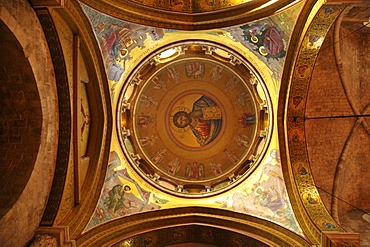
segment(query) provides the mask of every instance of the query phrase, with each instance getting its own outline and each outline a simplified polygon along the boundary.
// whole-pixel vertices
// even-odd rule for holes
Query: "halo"
[[[253,43],[257,43],[258,41],[258,37],[256,36],[251,36],[251,40]]]
[[[123,184],[122,186],[122,190],[121,188],[120,192],[130,193],[132,189],[131,190],[131,186],[127,184]],[[130,189],[126,190],[125,191],[126,186]]]
[[[174,125],[173,122],[173,118],[176,113],[182,111],[187,113],[188,114],[192,111],[188,108],[180,105],[180,106],[177,107],[172,109],[172,111],[170,113],[170,119],[169,123],[171,127],[171,129],[180,133],[183,133],[189,130],[190,128],[190,126],[189,125],[183,128],[180,128]]]
[[[259,189],[263,192],[266,190],[261,186],[260,186],[256,187],[256,189],[254,190],[254,194],[257,196],[261,195],[256,191]]]
[[[128,52],[129,54],[128,49],[124,48],[122,49],[120,49],[119,55],[121,58],[125,58],[128,54]]]
[[[260,46],[259,49],[260,54],[264,56],[267,56],[268,54],[268,49],[267,51],[266,47],[262,46]]]

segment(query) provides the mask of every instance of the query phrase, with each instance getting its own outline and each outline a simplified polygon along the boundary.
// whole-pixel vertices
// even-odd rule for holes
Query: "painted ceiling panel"
[[[90,20],[100,47],[105,64],[111,95],[113,113],[115,117],[112,137],[111,150],[107,173],[99,202],[85,232],[106,222],[133,214],[146,211],[189,206],[203,206],[230,210],[258,217],[273,222],[301,235],[302,231],[298,224],[289,201],[282,174],[276,127],[276,120],[272,119],[276,112],[278,96],[283,65],[290,35],[294,26],[294,16],[298,15],[301,5],[294,6],[277,15],[255,22],[229,28],[194,32],[173,30],[140,25],[116,19],[86,6],[82,5],[85,12]],[[213,42],[234,51],[249,62],[251,66],[265,86],[269,94],[263,102],[270,105],[269,111],[271,124],[266,130],[268,134],[267,145],[258,155],[256,163],[248,174],[235,178],[237,184],[219,194],[214,194],[203,197],[199,196],[195,198],[168,193],[160,187],[156,187],[134,168],[135,158],[127,158],[127,153],[122,148],[119,133],[131,134],[122,128],[122,123],[119,117],[123,108],[129,109],[135,102],[125,102],[123,93],[130,91],[128,84],[139,87],[138,93],[143,93],[140,82],[136,84],[131,80],[133,74],[137,72],[137,66],[144,62],[149,64],[150,57],[159,49],[168,45],[190,40],[204,42]],[[155,134],[147,143],[150,147],[150,140],[154,141],[163,138]],[[194,181],[200,177],[188,177],[186,178]],[[162,77],[171,79],[171,74]],[[138,163],[142,161],[141,157],[137,157]],[[137,128],[133,128],[137,136]],[[155,101],[148,101],[150,105]],[[262,131],[260,135],[266,132]]]

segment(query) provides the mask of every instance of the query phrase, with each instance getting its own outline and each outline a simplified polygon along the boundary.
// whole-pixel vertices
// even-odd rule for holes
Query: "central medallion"
[[[221,103],[212,95],[206,92],[191,90],[181,94],[173,100],[168,108],[166,116],[166,127],[172,138],[176,143],[182,147],[196,150],[197,149],[207,148],[216,142],[223,133],[225,124],[221,124],[226,121],[226,116]]]
[[[179,196],[192,197],[209,196],[231,187],[253,170],[266,146],[270,128],[269,99],[263,83],[246,63],[229,49],[213,43],[192,41],[174,45],[161,50],[142,62],[130,79],[121,93],[118,117],[119,133],[121,145],[133,168],[151,184],[165,191]]]

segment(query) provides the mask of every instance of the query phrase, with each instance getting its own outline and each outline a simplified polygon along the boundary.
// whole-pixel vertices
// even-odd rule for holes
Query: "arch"
[[[240,24],[244,23],[268,16],[279,11],[295,1],[289,0],[285,0],[273,2],[264,0],[260,0],[248,2],[234,6],[212,11],[193,13],[174,11],[167,9],[163,6],[154,6],[155,11],[153,11],[153,6],[149,7],[144,4],[139,4],[133,1],[120,2],[108,0],[101,1],[93,0],[82,0],[82,2],[101,12],[108,14],[119,19],[139,24],[159,27],[172,29],[187,30],[202,30],[214,28],[218,28]]]
[[[343,229],[335,222],[326,209],[320,198],[310,170],[310,163],[308,158],[305,127],[305,114],[308,88],[309,88],[312,72],[321,44],[316,47],[310,45],[309,39],[313,35],[317,35],[322,38],[325,38],[331,26],[346,5],[335,5],[325,4],[321,1],[308,1],[303,10],[301,18],[302,22],[297,24],[292,36],[292,40],[288,52],[291,55],[286,58],[281,90],[279,95],[278,118],[279,140],[284,178],[296,217],[307,237],[316,244],[320,243],[321,233],[324,231],[343,231]],[[321,26],[320,33],[316,28],[319,24]],[[301,68],[307,69],[303,74]],[[301,172],[303,167],[306,172]]]
[[[59,152],[65,155],[73,146],[74,153],[66,157],[58,170],[62,176],[54,176],[58,181],[53,186],[49,201],[42,220],[41,225],[46,226],[69,226],[71,239],[80,234],[87,223],[94,209],[91,205],[95,205],[99,197],[107,166],[112,128],[112,113],[108,85],[103,63],[99,51],[98,46],[88,21],[82,13],[81,6],[76,1],[71,1],[57,11],[50,11],[40,8],[36,12],[40,20],[50,47],[53,47],[54,67],[58,68],[59,82],[64,84],[60,93],[58,88],[59,96],[64,98],[64,102],[72,104],[69,110],[65,109],[59,114],[72,114],[70,125],[77,127],[81,116],[72,112],[80,113],[80,109],[77,107],[80,99],[75,96],[79,94],[75,86],[83,79],[87,79],[91,82],[86,83],[86,97],[91,105],[89,114],[91,118],[90,132],[84,157],[88,157],[89,163],[85,166],[86,172],[84,178],[80,178],[80,174],[75,176],[75,166],[83,166],[79,162],[80,157],[76,151],[79,147],[79,137],[73,134],[71,129],[63,131],[68,135],[59,136],[59,141],[63,142],[63,146],[59,146]],[[73,37],[78,39],[78,47],[76,53],[81,64],[83,63],[89,76],[82,78],[77,69],[70,70],[69,64],[64,64],[64,60],[69,51],[62,50],[66,48],[59,41],[58,20],[65,23]],[[63,74],[76,73],[76,78],[70,83]],[[68,186],[68,181],[74,180],[75,184],[77,176],[79,180],[79,185],[72,188]],[[81,196],[70,204],[70,195],[75,196],[78,192]],[[65,89],[72,90],[72,93],[63,93]],[[73,172],[67,173],[71,168]],[[61,127],[70,126],[65,124]],[[60,107],[65,107],[65,103]]]
[[[270,245],[275,246],[309,246],[308,242],[300,236],[282,227],[268,221],[251,216],[224,210],[201,207],[182,207],[184,208],[167,209],[132,215],[118,220],[112,221],[89,231],[80,236],[77,240],[78,246],[109,246],[129,238],[142,234],[162,229],[180,226],[195,225],[212,227],[244,235]]]
[[[0,220],[0,240],[1,246],[20,246],[29,241],[32,237],[41,219],[42,214],[37,212],[43,212],[51,186],[55,167],[58,139],[57,93],[54,73],[52,67],[50,69],[51,59],[47,44],[44,36],[39,35],[41,27],[35,14],[31,7],[27,4],[17,13],[12,12],[11,2],[2,2],[1,7],[0,18],[14,36],[23,51],[22,57],[28,60],[32,73],[28,74],[30,81],[34,80],[39,97],[40,111],[39,121],[42,128],[35,133],[39,140],[39,146],[37,155],[34,161],[30,160],[26,162],[28,168],[33,167],[28,180],[24,187],[23,191],[7,213]],[[5,237],[14,235],[14,229],[17,229],[17,238],[12,238]],[[22,15],[22,18],[16,18],[16,15]],[[34,25],[26,25],[26,23],[34,23]],[[27,152],[27,147],[23,147],[25,152]],[[22,28],[24,26],[28,26],[28,29]]]

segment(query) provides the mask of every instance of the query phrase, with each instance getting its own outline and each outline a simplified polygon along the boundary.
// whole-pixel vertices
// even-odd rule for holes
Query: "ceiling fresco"
[[[233,40],[241,44],[259,57],[257,58],[269,67],[272,75],[278,84],[280,81],[283,70],[284,63],[291,30],[294,24],[292,21],[294,18],[289,18],[286,12],[280,13],[282,14],[272,16],[268,18],[257,21],[253,23],[249,23],[239,26],[225,28],[229,33]],[[299,8],[291,8],[291,15],[298,15]]]
[[[222,191],[226,187],[233,185],[258,163],[267,146],[271,131],[272,109],[266,86],[238,55],[221,46],[209,42],[192,40],[171,45],[150,56],[139,65],[124,87],[119,101],[118,122],[120,141],[126,156],[132,165],[150,183],[176,195],[191,197],[202,197]]]
[[[295,20],[302,6],[297,4],[278,14],[259,21],[229,28],[194,32],[163,29],[135,24],[119,20],[82,5],[84,10],[92,25],[103,56],[110,89],[114,122],[109,163],[99,202],[85,232],[109,221],[145,211],[191,206],[203,206],[230,210],[258,217],[275,223],[303,236],[302,231],[295,218],[286,190],[282,173],[275,116],[276,112],[280,82],[285,55]],[[243,72],[237,72],[240,64],[249,64]],[[238,56],[248,62],[237,60]],[[199,124],[191,127],[190,122]]]

